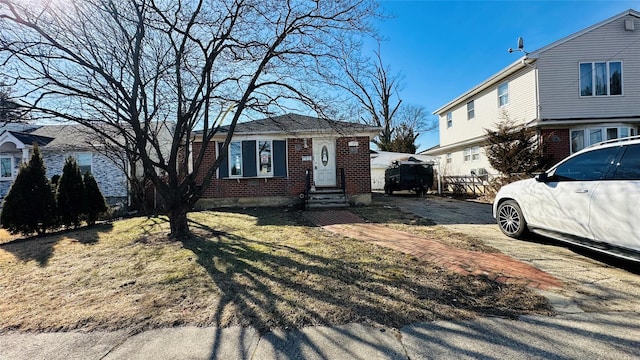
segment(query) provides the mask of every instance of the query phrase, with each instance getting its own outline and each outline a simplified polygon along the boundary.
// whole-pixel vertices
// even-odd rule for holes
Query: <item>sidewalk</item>
[[[552,317],[530,316],[515,320],[495,318],[483,318],[473,321],[440,321],[414,324],[401,329],[377,328],[356,324],[333,327],[312,327],[290,332],[274,331],[261,336],[253,329],[236,327],[223,329],[187,327],[153,330],[130,336],[125,331],[113,332],[30,334],[10,334],[0,336],[0,359],[24,360],[29,359],[106,359],[243,359],[260,360],[283,359],[362,359],[366,360],[387,359],[530,359],[632,359],[640,357],[640,315],[636,313],[583,313]]]

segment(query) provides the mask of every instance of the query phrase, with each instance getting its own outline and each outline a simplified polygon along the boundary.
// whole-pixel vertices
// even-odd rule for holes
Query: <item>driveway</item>
[[[640,268],[637,263],[632,263],[610,258],[593,252],[565,245],[546,238],[533,236],[525,241],[508,238],[501,233],[492,216],[491,204],[459,200],[436,196],[428,196],[421,199],[414,196],[395,196],[385,197],[374,195],[374,201],[397,207],[433,221],[437,224],[480,240],[486,244],[498,249],[503,253],[531,265],[560,279],[564,284],[563,288],[544,293],[554,302],[557,310],[570,313],[589,312],[633,312],[640,313]]]

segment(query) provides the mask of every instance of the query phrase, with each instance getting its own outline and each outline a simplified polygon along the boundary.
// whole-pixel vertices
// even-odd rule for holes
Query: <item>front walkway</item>
[[[447,269],[463,275],[484,276],[502,283],[517,283],[544,290],[563,287],[562,282],[549,274],[501,253],[487,253],[454,248],[437,241],[431,240],[415,235],[374,224],[367,223],[361,218],[347,210],[337,210],[333,211],[322,211],[304,212],[304,216],[316,225],[334,233],[356,239],[366,241],[412,255],[421,260],[439,265]]]

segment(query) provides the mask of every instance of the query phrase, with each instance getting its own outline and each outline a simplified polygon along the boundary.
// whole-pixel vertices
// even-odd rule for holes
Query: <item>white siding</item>
[[[457,144],[466,140],[483,137],[486,133],[485,129],[494,128],[496,123],[506,116],[520,123],[527,122],[536,118],[536,110],[535,71],[531,68],[525,68],[505,80],[509,82],[509,105],[498,107],[498,93],[497,88],[499,84],[475,96],[452,110],[453,120],[453,127],[447,128],[446,113],[440,114],[440,146],[444,147]],[[467,121],[467,102],[474,99],[475,117]]]
[[[497,171],[494,170],[489,163],[485,153],[484,147],[480,146],[480,156],[478,160],[474,160],[464,161],[464,150],[463,148],[452,150],[452,163],[446,163],[446,154],[440,157],[440,168],[443,176],[454,176],[471,175],[472,170],[477,170],[480,168],[484,168],[490,175],[496,175]]]
[[[608,118],[634,116],[640,116],[640,20],[630,15],[635,21],[635,31],[626,31],[624,25],[625,18],[618,19],[541,53],[538,63],[539,73],[541,108],[541,118],[550,119]],[[623,96],[580,97],[579,90],[579,62],[599,62],[602,61],[623,61]]]

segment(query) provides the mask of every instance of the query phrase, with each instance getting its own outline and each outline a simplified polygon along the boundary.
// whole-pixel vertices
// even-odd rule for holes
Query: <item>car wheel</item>
[[[513,238],[520,238],[528,232],[527,225],[520,207],[514,200],[507,200],[500,204],[497,211],[497,222],[502,232],[506,235]]]

